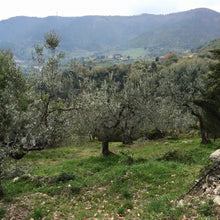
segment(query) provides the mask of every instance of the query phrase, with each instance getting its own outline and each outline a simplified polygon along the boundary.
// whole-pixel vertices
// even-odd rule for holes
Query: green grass
[[[0,218],[1,220],[4,216],[6,211],[5,207],[0,206]]]
[[[200,170],[209,163],[208,157],[215,149],[219,148],[219,139],[215,144],[205,145],[200,145],[200,139],[196,139],[166,140],[148,141],[121,147],[121,143],[111,143],[110,148],[116,155],[109,157],[104,157],[100,155],[101,149],[101,144],[97,142],[85,142],[81,144],[75,144],[71,146],[66,146],[30,153],[20,160],[17,165],[29,165],[29,171],[30,175],[25,175],[16,181],[12,179],[2,181],[5,192],[3,199],[3,204],[8,207],[13,203],[21,210],[23,206],[27,212],[26,218],[42,219],[52,219],[56,216],[57,219],[71,219],[74,215],[75,219],[92,218],[102,219],[123,217],[126,219],[147,219],[171,219],[180,219],[186,211],[173,205],[172,201],[176,200],[183,194],[187,192],[199,175]],[[210,213],[209,207],[204,206],[199,209],[198,213],[201,217]],[[26,206],[23,205],[24,201],[26,201]]]

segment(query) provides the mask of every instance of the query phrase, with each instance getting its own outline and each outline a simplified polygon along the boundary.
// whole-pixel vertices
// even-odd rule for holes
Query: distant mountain
[[[17,58],[24,59],[31,56],[31,51],[34,44],[43,42],[43,37],[46,32],[53,30],[60,34],[62,38],[61,46],[60,48],[68,53],[73,54],[90,52],[105,53],[113,51],[119,51],[140,48],[144,50],[150,55],[162,55],[168,52],[175,52],[179,53],[196,48],[212,40],[220,37],[220,13],[207,9],[195,9],[189,11],[165,15],[158,15],[144,14],[136,16],[95,16],[73,17],[64,17],[52,16],[44,18],[28,17],[15,17],[5,20],[0,21],[0,47],[5,48],[11,48]]]
[[[161,27],[159,27],[149,32],[144,33],[133,39],[129,42],[128,47],[144,47],[152,49],[152,52],[157,53],[154,55],[158,55],[158,53],[181,52],[194,49],[200,46],[205,44],[211,40],[220,37],[220,13],[215,12],[208,9],[197,9],[179,13],[171,14],[164,17],[168,21]]]

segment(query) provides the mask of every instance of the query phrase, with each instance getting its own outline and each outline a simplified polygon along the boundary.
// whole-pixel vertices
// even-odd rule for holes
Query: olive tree
[[[24,147],[23,142],[27,135],[28,119],[26,117],[28,110],[28,100],[26,96],[28,89],[26,82],[20,70],[13,59],[13,54],[9,51],[0,50],[0,177],[2,172],[1,168],[5,158],[10,156],[16,159],[20,158],[24,155],[23,148]],[[0,196],[2,193],[2,188],[0,183]]]
[[[63,83],[64,79],[62,70],[60,66],[61,61],[64,56],[64,52],[57,52],[58,47],[61,39],[59,35],[52,31],[53,32],[46,33],[44,37],[44,46],[35,45],[35,53],[33,53],[33,58],[38,64],[40,71],[35,71],[30,79],[30,83],[34,86],[35,92],[35,110],[37,117],[36,128],[38,131],[36,138],[36,141],[41,145],[49,145],[54,143],[60,140],[62,140],[70,135],[69,124],[68,117],[69,119],[69,112],[66,110],[69,109],[70,102],[69,102],[63,98]],[[49,50],[46,52],[46,56],[44,50]]]
[[[79,98],[79,110],[77,113],[79,124],[79,131],[83,134],[91,134],[97,138],[102,141],[102,153],[105,157],[112,154],[109,149],[109,142],[114,141],[123,141],[124,143],[128,143],[132,142],[134,129],[141,124],[141,115],[139,111],[139,107],[141,103],[135,84],[131,82],[126,82],[123,89],[121,89],[120,84],[116,82],[110,77],[110,79],[103,82],[99,88],[95,82],[89,80],[85,83],[84,88]]]
[[[220,49],[212,51],[212,52],[217,62],[214,62],[210,67],[210,71],[208,71],[206,75],[202,78],[204,84],[204,88],[201,88],[201,95],[194,100],[194,103],[200,107],[203,111],[202,118],[203,116],[205,130],[215,138],[220,137]]]
[[[193,120],[189,116],[189,114],[199,121],[200,130],[203,144],[207,143],[208,141],[204,127],[204,121],[202,117],[202,113],[201,109],[197,106],[193,102],[196,98],[200,96],[201,92],[200,92],[203,85],[201,78],[204,74],[208,71],[209,61],[205,59],[195,58],[197,59],[185,59],[181,60],[177,63],[173,64],[167,68],[165,68],[161,71],[162,77],[160,81],[161,90],[164,94],[165,100],[167,100],[167,106],[172,106],[173,110],[179,113],[176,118],[183,126],[187,127],[193,124]]]

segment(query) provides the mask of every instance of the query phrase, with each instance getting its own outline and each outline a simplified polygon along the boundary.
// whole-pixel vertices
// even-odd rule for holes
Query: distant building
[[[41,72],[42,68],[42,66],[34,66],[33,68],[38,71]]]
[[[120,54],[115,54],[113,55],[114,59],[119,59],[123,56]]]

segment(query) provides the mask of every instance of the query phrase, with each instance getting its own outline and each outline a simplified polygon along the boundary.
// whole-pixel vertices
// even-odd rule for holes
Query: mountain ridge
[[[162,55],[170,51],[181,53],[188,50],[194,49],[210,41],[220,37],[220,13],[206,8],[200,8],[181,12],[164,15],[145,14],[130,16],[94,16],[96,15],[77,17],[71,17],[49,16],[44,18],[19,16],[0,21],[0,47],[6,49],[10,47],[15,56],[22,58],[22,56],[27,57],[35,43],[42,43],[44,34],[50,30],[54,30],[61,36],[62,40],[60,49],[70,53],[80,50],[103,53],[106,51],[116,50],[127,50],[133,48],[142,48],[148,54],[152,56]]]

